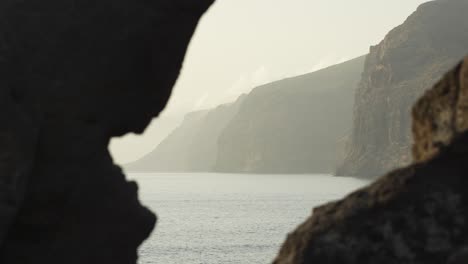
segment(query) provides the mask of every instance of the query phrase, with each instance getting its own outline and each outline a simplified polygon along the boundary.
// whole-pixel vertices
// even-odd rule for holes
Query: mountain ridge
[[[279,98],[296,93],[298,97],[311,95],[305,91],[310,90],[314,93],[329,93],[333,90],[335,98],[344,96],[339,88],[348,90],[348,106],[351,111],[354,91],[353,87],[348,88],[348,80],[353,79],[356,83],[360,76],[360,71],[364,62],[364,55],[355,59],[339,64],[333,65],[311,73],[290,77],[267,84],[256,87],[248,94],[243,95],[234,103],[222,105],[212,109],[187,114],[182,124],[167,137],[154,151],[137,161],[126,165],[126,170],[137,172],[141,171],[180,172],[200,171],[209,172],[251,172],[247,170],[223,168],[223,162],[230,159],[229,153],[217,152],[226,150],[219,146],[218,140],[227,131],[226,127],[229,126],[240,110],[244,107],[245,101],[255,97],[254,101],[260,99],[255,109],[248,109],[244,114],[250,115],[251,111],[256,112],[261,111],[260,105],[269,109],[274,108],[274,102],[270,104],[262,98],[264,94],[275,95],[271,97]],[[353,72],[351,77],[346,78],[341,81],[346,86],[340,87],[333,87],[325,85],[330,76],[336,77],[349,71]],[[243,143],[234,136],[227,139],[236,145]],[[290,89],[293,85],[304,87],[302,91]],[[315,83],[320,83],[320,85],[307,86],[311,79],[315,79]],[[334,167],[330,165],[326,172],[332,172]],[[287,105],[287,101],[282,103],[294,109],[295,105]],[[212,122],[205,120],[210,116]],[[212,156],[217,156],[213,163]],[[352,115],[348,115],[349,123]],[[193,118],[198,119],[195,123]]]

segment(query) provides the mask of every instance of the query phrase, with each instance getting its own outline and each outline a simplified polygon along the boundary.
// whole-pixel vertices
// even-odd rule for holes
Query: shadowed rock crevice
[[[93,2],[52,0],[43,2],[13,0],[0,3],[0,258],[1,264],[52,263],[136,264],[137,248],[153,229],[156,217],[138,202],[137,184],[127,182],[123,173],[113,162],[107,149],[110,138],[132,132],[141,133],[152,119],[164,108],[180,70],[186,49],[200,17],[213,1],[209,0],[101,1]]]

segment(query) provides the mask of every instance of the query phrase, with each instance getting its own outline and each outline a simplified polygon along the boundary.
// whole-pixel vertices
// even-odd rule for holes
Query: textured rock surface
[[[354,117],[354,128],[348,144],[348,153],[344,163],[337,170],[337,175],[374,178],[398,167],[408,165],[411,161],[411,108],[416,100],[429,88],[433,86],[438,80],[464,56],[468,53],[468,25],[468,0],[437,0],[423,4],[400,26],[391,31],[379,45],[372,47],[366,63],[362,80],[357,92]]]
[[[449,259],[448,264],[464,264],[468,263],[468,247],[467,249],[466,247],[461,249],[452,255]]]
[[[0,128],[0,226],[0,247],[7,234],[10,226],[14,220],[20,204],[23,200],[27,178],[31,172],[34,161],[34,152],[38,135],[38,130],[36,126],[36,121],[32,109],[26,109],[19,106],[5,88],[0,90],[0,123],[2,124]]]
[[[109,138],[131,132],[141,133],[149,122],[164,108],[178,74],[189,41],[201,15],[211,5],[212,0],[94,1],[51,0],[47,2],[10,0],[0,2],[0,232],[0,264],[45,263],[99,263],[128,264],[137,262],[136,248],[150,233],[155,223],[155,216],[139,203],[136,184],[127,182],[120,169],[114,165],[107,149]]]
[[[445,147],[449,145],[461,134],[468,130],[468,59],[467,59],[450,73],[439,83],[419,100],[413,110],[413,132],[415,140],[413,147],[413,154],[415,161],[419,162],[430,159],[439,153]]]
[[[466,190],[468,186],[466,175],[468,168],[468,135],[465,131],[465,106],[468,102],[466,96],[468,70],[466,62],[451,72],[437,85],[421,99],[414,109],[415,153],[420,163],[390,173],[369,186],[358,191],[339,201],[315,209],[312,216],[294,232],[289,235],[274,263],[279,264],[322,263],[335,264],[387,263],[416,264],[465,263],[468,232],[468,203]]]

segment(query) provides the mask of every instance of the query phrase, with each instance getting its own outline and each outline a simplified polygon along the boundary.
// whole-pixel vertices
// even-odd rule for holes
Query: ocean
[[[140,196],[144,204],[158,214],[158,224],[150,239],[145,242],[139,251],[140,256],[139,264],[220,264],[271,263],[285,239],[288,232],[292,231],[311,214],[312,208],[327,202],[338,199],[368,183],[367,181],[350,178],[344,178],[325,175],[258,175],[244,174],[167,173],[163,174],[130,174],[129,178],[137,181],[140,187]]]

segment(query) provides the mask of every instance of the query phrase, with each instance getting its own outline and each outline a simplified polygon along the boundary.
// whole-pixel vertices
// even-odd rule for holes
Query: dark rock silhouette
[[[451,145],[454,139],[459,138],[461,134],[468,130],[468,58],[453,71],[446,76],[445,80],[439,83],[431,90],[427,92],[423,98],[419,100],[413,110],[413,131],[415,142],[413,146],[413,156],[416,162],[428,160],[440,153],[443,149]]]
[[[337,264],[379,263],[384,264],[415,264],[464,263],[467,258],[466,250],[468,230],[468,218],[467,195],[468,181],[466,177],[468,152],[468,128],[467,124],[468,57],[465,62],[446,75],[444,79],[418,101],[413,110],[414,125],[413,130],[415,160],[419,161],[413,165],[390,173],[369,186],[358,191],[339,201],[314,209],[312,216],[294,232],[289,235],[274,264],[322,263]]]
[[[180,69],[188,43],[200,17],[213,0],[93,1],[22,1],[8,0],[0,3],[0,225],[0,264],[50,263],[130,264],[136,263],[138,246],[152,232],[156,217],[138,202],[136,183],[127,182],[120,169],[114,165],[107,149],[110,138],[132,132],[141,133],[152,119],[164,108]]]
[[[463,248],[458,251],[450,257],[448,263],[446,264],[463,264],[468,263],[468,248],[464,247],[466,248]]]
[[[356,103],[354,112],[354,127],[348,143],[348,153],[344,162],[337,169],[337,175],[374,178],[398,167],[409,165],[411,161],[411,108],[416,100],[429,88],[433,85],[464,56],[468,53],[468,18],[468,0],[438,0],[423,4],[400,26],[391,31],[379,45],[372,47],[367,59],[363,76],[356,95]]]

